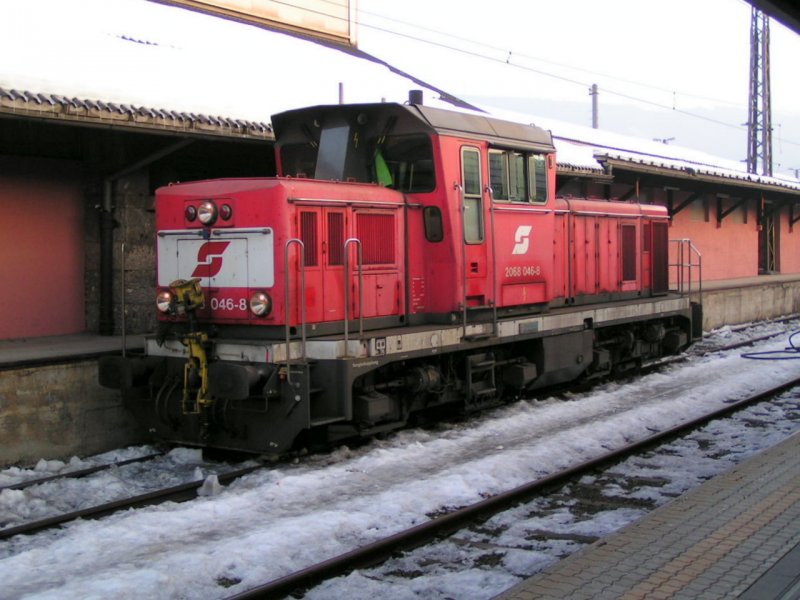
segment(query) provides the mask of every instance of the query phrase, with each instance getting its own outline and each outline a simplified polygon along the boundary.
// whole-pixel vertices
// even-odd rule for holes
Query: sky
[[[510,109],[527,114],[590,126],[591,118],[590,84],[599,84],[600,128],[649,140],[660,139],[737,161],[745,159],[749,55],[750,6],[742,0],[677,0],[667,3],[626,0],[562,0],[558,2],[497,0],[487,3],[471,0],[358,0],[358,41],[360,48],[442,89],[488,108]],[[392,76],[385,69],[252,27],[144,0],[106,0],[6,2],[0,25],[0,86],[265,121],[275,112],[309,104],[338,102],[338,82],[346,79],[344,101],[405,101],[410,83]],[[800,36],[771,21],[771,60],[775,172],[800,168],[800,89],[795,72],[800,59]]]
[[[672,143],[694,147],[736,160],[746,158],[746,126],[749,82],[749,41],[751,6],[742,0],[677,0],[668,3],[631,0],[562,0],[558,2],[494,0],[490,3],[452,0],[406,0],[400,12],[391,0],[359,0],[360,24],[358,35],[361,47],[457,95],[493,105],[591,125],[590,85],[599,84],[599,126],[646,139],[668,139]],[[796,76],[800,57],[800,36],[773,19],[770,24],[771,84],[773,115],[773,153],[783,171],[800,167],[800,84]],[[377,15],[395,15],[388,19]]]

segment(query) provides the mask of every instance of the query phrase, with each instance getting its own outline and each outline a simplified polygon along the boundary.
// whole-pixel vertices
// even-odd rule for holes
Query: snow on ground
[[[139,446],[120,449],[83,459],[74,456],[68,461],[40,459],[33,468],[24,468],[13,466],[0,471],[0,488],[27,481],[34,480],[54,475],[63,474],[101,465],[133,459],[155,453],[156,449],[151,446]]]
[[[228,464],[204,462],[201,449],[175,448],[163,456],[145,462],[113,467],[91,475],[91,481],[77,478],[65,478],[30,486],[23,490],[3,490],[0,494],[0,527],[6,528],[37,520],[96,506],[99,504],[123,499],[173,486],[198,481],[231,469]],[[132,458],[153,454],[157,451],[148,445],[110,452],[84,461],[74,456],[69,462],[40,460],[34,469],[21,469],[13,467],[0,473],[0,478],[7,481],[6,485],[20,481],[34,480],[57,474],[65,474],[76,470],[103,464],[111,464]],[[207,479],[208,486],[213,488],[214,481]],[[83,493],[87,488],[93,490],[90,495]],[[252,462],[237,466],[256,465]]]
[[[444,540],[403,554],[375,568],[356,572],[324,582],[305,596],[306,600],[392,598],[483,600],[494,597],[523,578],[531,576],[597,538],[604,537],[644,516],[652,508],[660,506],[758,452],[774,445],[800,429],[800,392],[796,390],[782,395],[780,400],[748,408],[729,419],[715,420],[691,434],[646,453],[637,455],[597,475],[583,476],[578,484],[582,489],[572,493],[570,485],[560,494],[541,497],[503,512],[480,524],[458,532]],[[595,512],[592,492],[614,499],[610,504],[619,508]],[[641,506],[627,506],[633,500],[640,500]],[[579,499],[588,494],[588,503]]]
[[[114,515],[101,521],[74,522],[61,530],[0,543],[0,572],[4,597],[11,598],[222,598],[416,524],[444,508],[469,503],[578,462],[703,413],[714,407],[800,375],[799,361],[747,361],[736,351],[700,357],[632,382],[606,384],[590,392],[557,399],[519,401],[470,422],[443,426],[435,431],[409,430],[355,451],[343,448],[333,454],[254,473],[215,494],[182,504],[168,504]],[[454,589],[467,584],[479,590],[502,589],[508,577],[466,567]],[[785,336],[758,347],[766,351],[786,347]],[[82,487],[77,493],[90,497],[102,495],[102,490]],[[368,593],[369,585],[353,574],[361,590]],[[448,580],[456,575],[440,573],[431,576]],[[424,578],[413,586],[426,586]]]

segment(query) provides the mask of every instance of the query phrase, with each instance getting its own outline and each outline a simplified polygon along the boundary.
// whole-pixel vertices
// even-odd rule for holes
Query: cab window
[[[530,179],[530,197],[532,202],[543,203],[547,201],[547,184],[548,180],[547,173],[547,159],[546,155],[537,154],[530,155],[528,160]]]
[[[284,176],[295,177],[313,177],[316,169],[317,157],[317,146],[307,143],[296,143],[292,144],[286,144],[280,149],[281,163],[281,171]]]
[[[409,193],[429,192],[435,190],[435,178],[432,146],[429,137],[425,135],[407,135],[403,136],[389,136],[380,143],[374,143],[374,181],[387,187]]]
[[[511,202],[542,203],[547,201],[547,181],[546,156],[541,154],[532,154],[508,150],[492,149],[489,153],[489,163],[490,183],[492,190],[492,197],[497,202]]]
[[[484,238],[484,232],[482,212],[482,191],[480,165],[480,153],[477,148],[469,147],[463,147],[461,155],[464,226],[464,238],[466,243],[473,244],[481,243]]]

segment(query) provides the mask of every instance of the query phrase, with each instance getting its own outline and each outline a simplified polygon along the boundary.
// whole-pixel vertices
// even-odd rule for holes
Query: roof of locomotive
[[[306,136],[309,124],[318,127],[331,117],[344,118],[369,128],[372,122],[377,134],[387,135],[389,127],[394,134],[431,133],[485,140],[497,145],[542,152],[555,152],[551,133],[539,127],[495,118],[478,112],[448,110],[415,104],[371,103],[372,104],[323,105],[286,111],[272,116],[272,122],[278,145],[296,136],[306,126]]]

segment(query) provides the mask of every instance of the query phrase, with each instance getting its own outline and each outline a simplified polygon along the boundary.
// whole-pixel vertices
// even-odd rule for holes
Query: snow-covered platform
[[[785,441],[718,476],[618,532],[579,551],[499,596],[499,600],[566,599],[699,599],[793,600],[800,597],[800,434],[796,434]]]

